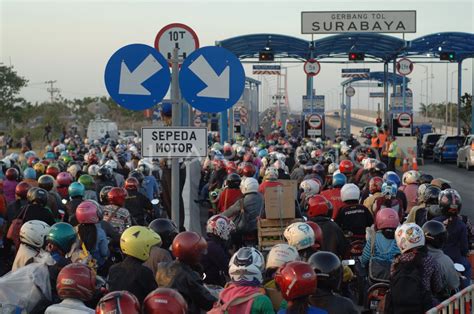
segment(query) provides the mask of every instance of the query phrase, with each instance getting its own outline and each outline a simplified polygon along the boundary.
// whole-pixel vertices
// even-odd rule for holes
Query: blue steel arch
[[[408,56],[415,55],[419,56],[428,54],[439,57],[439,53],[443,51],[454,51],[456,56],[456,61],[461,61],[467,58],[474,58],[474,34],[470,33],[456,32],[443,32],[441,33],[435,33],[420,37],[409,42],[404,55]]]

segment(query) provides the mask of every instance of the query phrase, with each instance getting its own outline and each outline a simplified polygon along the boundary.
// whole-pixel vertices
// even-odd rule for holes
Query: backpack
[[[17,251],[20,245],[20,232],[21,228],[24,223],[24,220],[28,210],[28,206],[24,206],[21,210],[17,218],[13,219],[11,224],[7,232],[6,237],[6,238],[10,240],[14,243],[16,249]]]
[[[432,307],[432,297],[430,291],[426,291],[422,283],[422,278],[423,274],[420,256],[416,256],[414,262],[404,263],[400,263],[390,279],[390,289],[386,299],[386,313],[424,313]]]
[[[220,298],[214,305],[214,306],[211,310],[206,313],[209,314],[222,314],[237,313],[229,309],[230,308],[234,306],[239,306],[239,309],[245,308],[248,306],[244,303],[252,302],[258,296],[263,294],[259,292],[243,297],[237,298],[231,300],[226,303],[221,303],[223,302]]]
[[[74,251],[71,255],[71,261],[74,263],[79,263],[83,264],[87,266],[95,273],[97,273],[98,266],[97,261],[87,249],[84,243],[81,243],[81,249],[78,249]]]

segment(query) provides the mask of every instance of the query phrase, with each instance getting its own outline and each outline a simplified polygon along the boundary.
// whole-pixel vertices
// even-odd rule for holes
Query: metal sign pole
[[[341,114],[340,118],[341,124],[341,134],[343,134],[344,127],[345,123],[344,123],[345,118],[344,99],[344,90],[345,86],[343,84],[342,88],[341,97]]]
[[[346,96],[346,135],[348,139],[351,133],[351,98],[353,97]]]
[[[179,57],[178,53],[180,48],[174,48],[171,63],[172,61],[172,69],[171,100],[173,105],[172,110],[172,126],[181,126],[181,119],[179,87]],[[180,204],[179,200],[180,194],[179,183],[180,179],[179,170],[179,158],[172,158],[171,171],[171,201],[172,211],[171,209],[172,219],[176,225],[176,226],[180,226],[179,208]]]
[[[403,112],[406,112],[406,77],[407,76],[403,75],[403,82],[402,86],[403,85],[402,89],[403,105]]]

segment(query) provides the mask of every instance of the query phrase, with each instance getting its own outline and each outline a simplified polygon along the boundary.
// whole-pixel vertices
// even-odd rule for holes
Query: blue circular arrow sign
[[[233,106],[240,98],[243,92],[245,84],[245,71],[239,59],[232,53],[224,48],[213,46],[201,48],[195,51],[187,57],[181,67],[179,78],[180,87],[183,98],[193,107],[203,112],[221,112]]]
[[[106,66],[104,78],[107,91],[114,101],[121,106],[131,110],[143,110],[152,107],[161,101],[165,96],[168,90],[171,80],[170,71],[166,59],[153,47],[142,44],[132,44],[123,47],[116,51],[109,60]]]

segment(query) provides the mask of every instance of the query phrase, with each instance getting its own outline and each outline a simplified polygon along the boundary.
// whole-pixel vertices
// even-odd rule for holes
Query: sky
[[[158,1],[86,1],[67,0],[46,1],[0,0],[0,62],[14,66],[18,73],[29,80],[29,86],[22,90],[21,96],[32,102],[48,101],[49,97],[45,81],[56,80],[62,96],[69,99],[107,95],[103,78],[105,66],[111,55],[122,46],[134,43],[153,45],[156,34],[165,25],[176,22],[187,24],[195,30],[202,46],[214,45],[215,41],[251,33],[278,33],[310,40],[310,35],[301,35],[301,11],[393,10],[417,10],[417,33],[405,35],[408,40],[432,33],[445,31],[474,32],[474,0],[437,0],[389,1],[385,0],[363,1],[282,1],[278,0],[242,1]],[[326,108],[334,108],[339,105],[340,84],[343,80],[340,74],[345,65],[323,64],[320,73],[315,79],[314,85],[317,94],[326,95]],[[456,78],[457,65],[448,64],[448,76],[445,63],[428,66],[428,75],[433,77],[430,81],[428,93],[429,102],[442,102],[446,100],[446,86],[448,86],[448,99],[451,99],[451,77]],[[306,82],[302,64],[285,64],[288,68],[288,92],[291,110],[301,109],[301,97],[306,91]],[[414,92],[414,103],[419,104],[422,79],[426,78],[426,69],[416,64],[409,86]],[[368,88],[358,88],[352,102],[353,107],[370,108],[383,99],[368,99]],[[265,94],[276,92],[276,76],[255,77],[251,73],[251,65],[245,64],[246,75],[263,81]],[[463,62],[463,92],[471,92],[473,72],[472,59]],[[382,70],[382,65],[357,64],[350,67],[369,67],[371,71]],[[316,40],[329,35],[315,35]],[[268,103],[268,95],[261,96]],[[402,34],[392,34],[400,39]],[[423,90],[424,95],[426,86],[425,80]],[[457,83],[454,78],[453,88]]]

